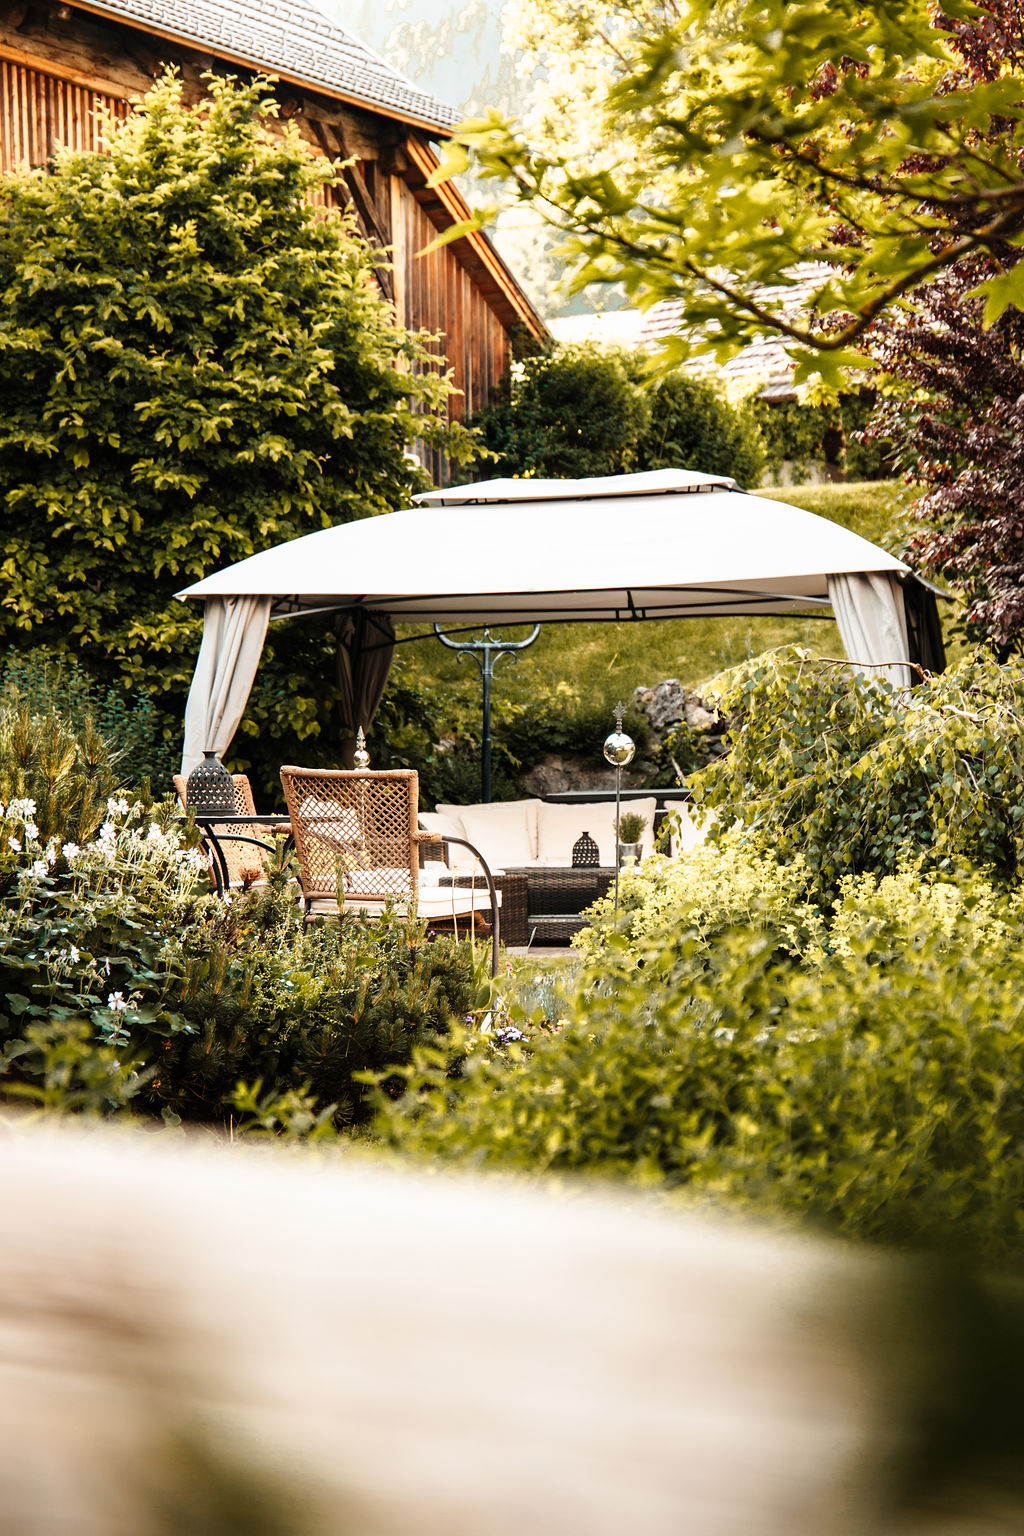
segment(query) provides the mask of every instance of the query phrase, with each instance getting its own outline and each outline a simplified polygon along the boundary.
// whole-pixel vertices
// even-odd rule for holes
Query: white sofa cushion
[[[585,830],[598,844],[600,865],[607,867],[615,866],[615,802],[594,802],[563,804],[541,803],[538,813],[538,863],[549,866],[571,866],[573,846]],[[652,824],[657,802],[654,796],[622,803],[621,810],[635,812],[644,817],[647,824],[641,838],[641,857],[653,849]]]
[[[438,804],[437,813],[460,823],[462,830],[461,835],[478,848],[491,868],[527,865],[535,860],[537,853],[537,815],[541,802],[535,799],[462,806]],[[452,855],[458,854],[458,862],[463,863],[472,858],[466,849],[452,849]]]
[[[421,811],[418,816],[419,829],[442,839],[449,837],[464,837],[461,822],[449,815]]]
[[[672,857],[677,857],[698,847],[704,842],[707,834],[707,822],[695,819],[689,802],[682,800],[665,800],[663,804],[666,811],[675,813],[679,819],[679,827],[671,833],[669,852]]]

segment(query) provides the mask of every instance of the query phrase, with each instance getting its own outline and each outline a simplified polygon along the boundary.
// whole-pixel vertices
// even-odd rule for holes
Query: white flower
[[[48,866],[45,859],[36,859],[32,866],[32,873],[38,878],[45,877],[48,873]]]
[[[67,842],[62,847],[61,852],[66,861],[70,862],[81,853],[81,848],[76,844],[72,842]]]
[[[129,809],[129,804],[127,800],[123,798],[108,798],[107,803],[108,816],[112,817],[117,816],[127,816]]]
[[[112,1013],[127,1012],[128,1005],[123,996],[122,991],[115,991],[108,995],[107,1000],[107,1007]]]
[[[70,945],[70,956],[72,963],[78,963],[80,959],[80,952],[75,945]]]
[[[57,858],[57,853],[56,844],[51,841],[47,846],[45,852],[45,858],[49,866],[53,866],[56,862]]]
[[[28,798],[16,798],[9,803],[8,810],[8,815],[12,817],[29,818],[34,817],[36,810],[36,803],[34,799]]]
[[[8,837],[8,845],[11,851],[17,853],[21,853],[21,844],[19,840],[13,837]]]
[[[24,824],[24,828],[26,835],[29,839],[36,839],[38,836],[38,828],[34,821],[30,820],[26,820]]]

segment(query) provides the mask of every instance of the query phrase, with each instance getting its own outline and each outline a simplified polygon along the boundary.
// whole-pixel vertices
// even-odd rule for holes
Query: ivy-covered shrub
[[[1024,1065],[1024,956],[1021,901],[975,878],[960,889],[948,882],[924,882],[910,872],[881,883],[865,877],[846,885],[837,909],[796,955],[780,940],[778,911],[756,926],[689,925],[684,910],[664,926],[639,936],[609,935],[554,1031],[520,1025],[523,1038],[496,1050],[464,1035],[456,1073],[447,1053],[418,1050],[404,1074],[409,1092],[400,1100],[380,1098],[377,1127],[391,1144],[410,1154],[535,1171],[598,1174],[683,1193],[688,1198],[814,1220],[850,1236],[912,1247],[942,1247],[987,1264],[1024,1260],[1024,1100],[1018,1090]]]
[[[751,414],[760,432],[770,469],[776,473],[785,461],[797,475],[807,475],[814,466],[836,465],[847,480],[864,481],[888,478],[894,473],[894,451],[877,441],[864,442],[862,435],[874,408],[874,392],[866,391],[862,393],[845,393],[825,401],[811,402],[792,401],[774,402],[758,399],[751,402]]]
[[[828,896],[845,873],[892,873],[903,861],[923,860],[927,867],[951,870],[959,863],[988,867],[1001,879],[1016,880],[1024,867],[1024,808],[1019,791],[1024,771],[1024,664],[1001,664],[981,649],[911,690],[898,691],[878,676],[868,682],[848,665],[815,662],[801,649],[789,646],[750,661],[715,680],[704,692],[730,719],[729,753],[690,779],[695,806],[717,816],[708,836],[717,841],[738,824],[742,845],[785,864],[804,859],[809,888]]]
[[[636,464],[637,469],[685,468],[709,474],[732,476],[742,488],[759,486],[765,466],[765,447],[757,419],[748,405],[732,406],[709,382],[676,372],[649,388],[650,424],[637,445]]]

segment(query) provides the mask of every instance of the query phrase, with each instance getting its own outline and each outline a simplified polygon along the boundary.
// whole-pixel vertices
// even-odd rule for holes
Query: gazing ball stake
[[[616,725],[615,730],[605,740],[603,749],[604,757],[616,770],[615,828],[617,837],[620,818],[620,796],[621,770],[631,762],[635,754],[635,742],[622,728],[625,707],[620,699],[614,710]],[[619,866],[618,849],[616,843],[615,876],[614,920],[617,925],[619,893]]]
[[[370,756],[366,748],[364,729],[360,726],[357,731],[356,743],[353,758],[354,767],[358,770],[367,770],[370,765]]]
[[[635,754],[635,744],[632,738],[622,730],[624,707],[621,701],[615,706],[616,728],[605,740],[602,752],[607,762],[618,769],[626,766],[632,761]]]

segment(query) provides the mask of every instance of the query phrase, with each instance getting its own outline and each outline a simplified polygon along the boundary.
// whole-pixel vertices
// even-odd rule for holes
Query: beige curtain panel
[[[186,776],[201,761],[204,750],[212,749],[220,756],[227,750],[243,715],[262,652],[271,608],[270,596],[209,597],[205,604],[203,639],[186,707],[184,748],[180,773]]]
[[[828,591],[844,648],[851,663],[860,664],[866,676],[884,676],[897,687],[909,687],[914,682],[902,587],[895,574],[888,572],[829,574]]]

